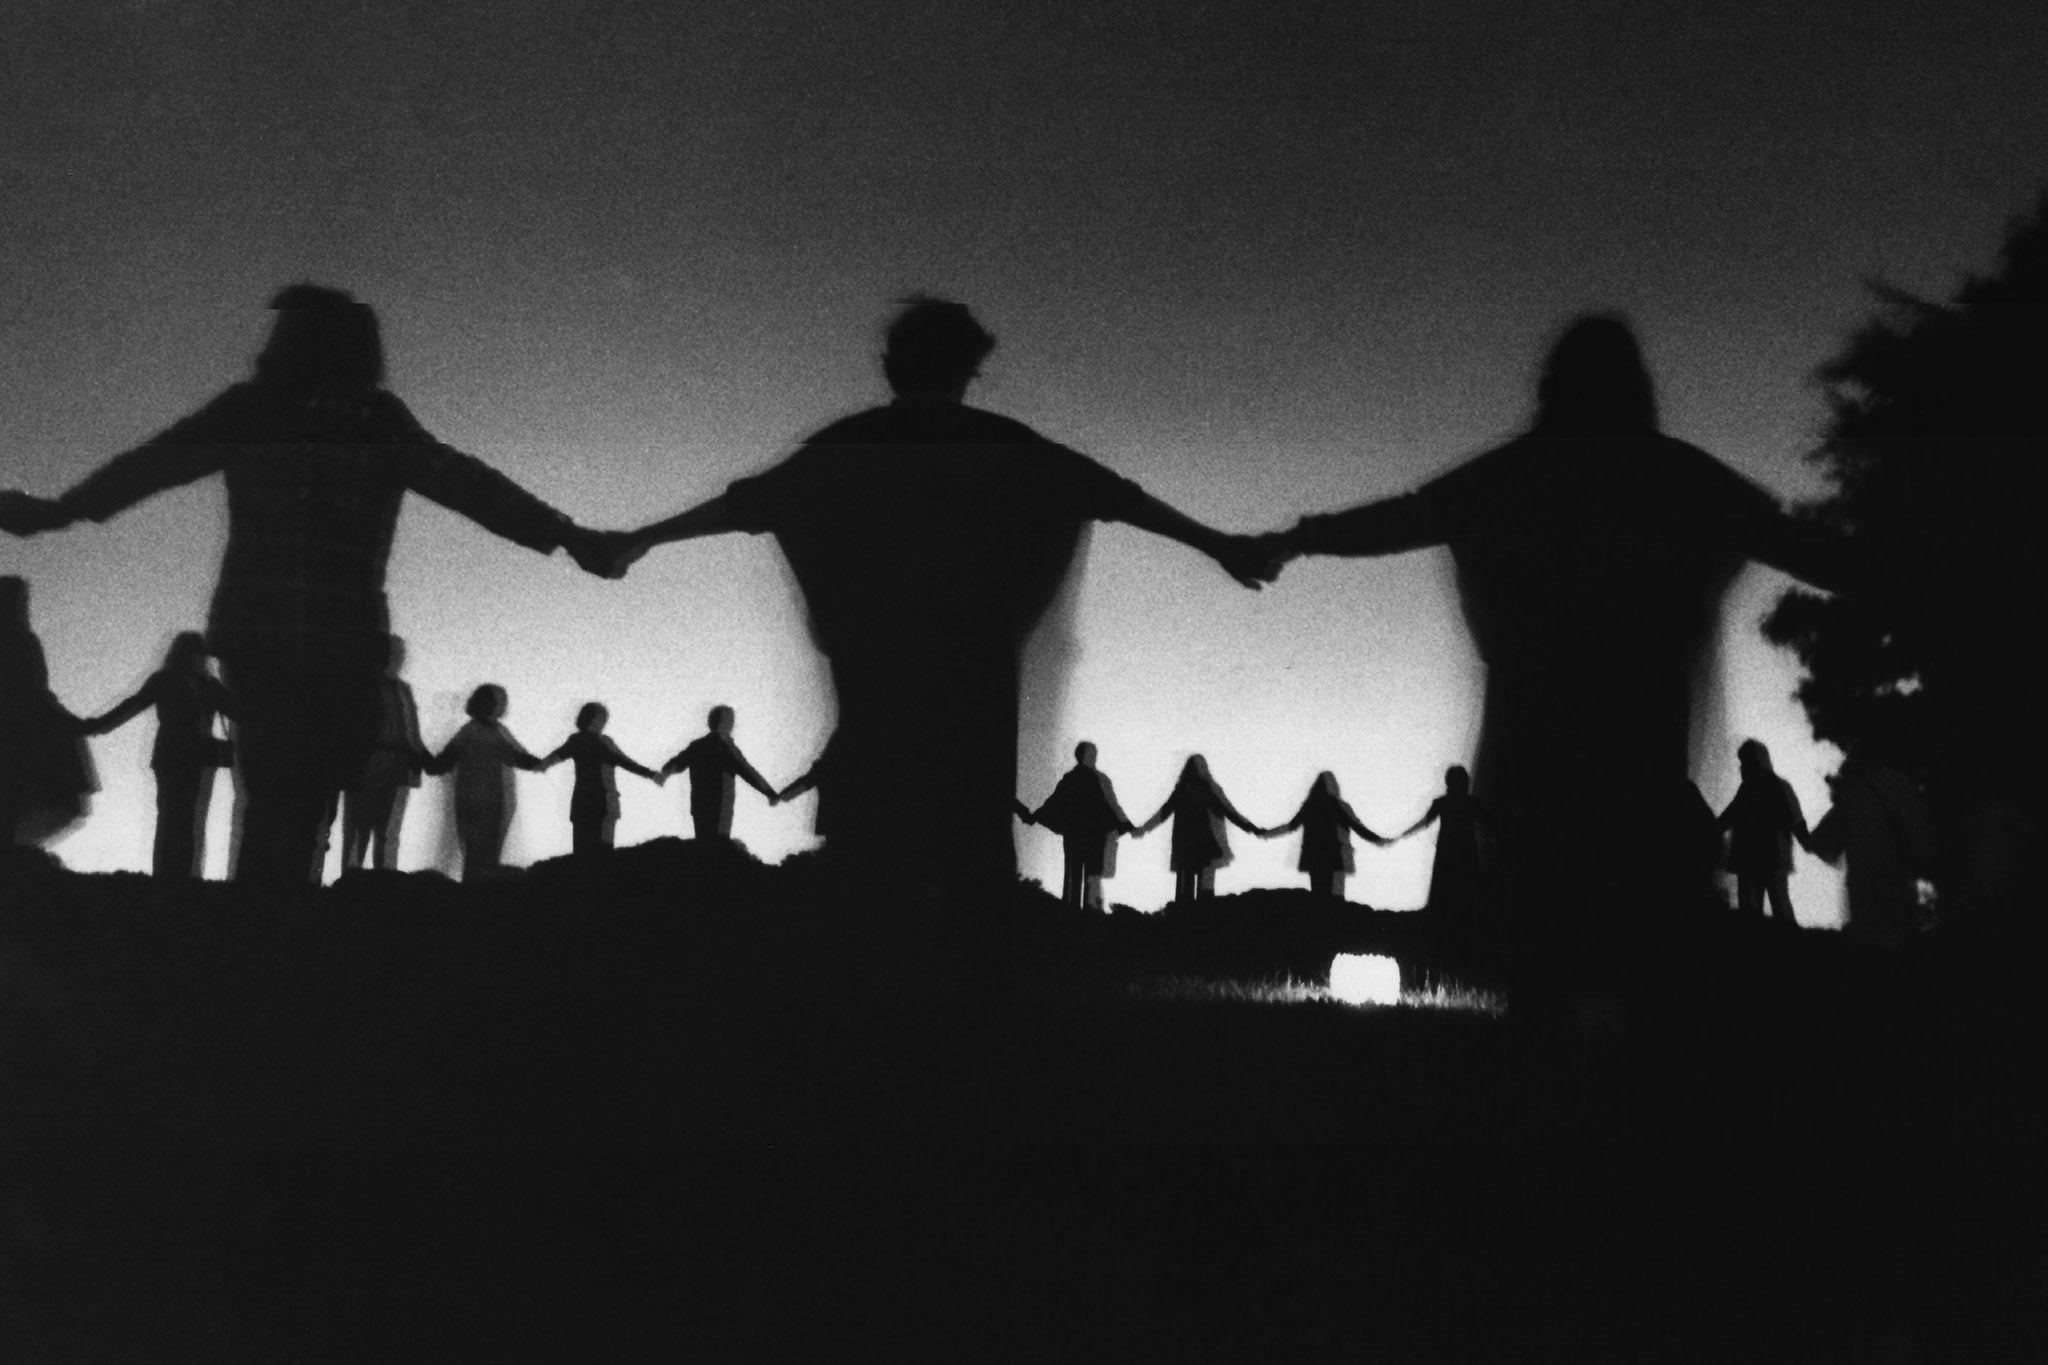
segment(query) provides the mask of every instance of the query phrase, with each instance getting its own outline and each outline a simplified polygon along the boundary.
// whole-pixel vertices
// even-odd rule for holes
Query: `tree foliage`
[[[1809,457],[1824,470],[1831,491],[1802,512],[1846,537],[1863,569],[1861,589],[1827,599],[1802,590],[1786,593],[1764,624],[1767,637],[1796,651],[1808,674],[1798,693],[1818,736],[1846,747],[1875,746],[1937,786],[2038,805],[2048,699],[2035,658],[2048,573],[2041,489],[2048,434],[2048,193],[2031,214],[2011,226],[1995,271],[1967,278],[1950,301],[1937,304],[1885,286],[1874,286],[1875,312],[1818,373],[1832,413],[1823,441]]]

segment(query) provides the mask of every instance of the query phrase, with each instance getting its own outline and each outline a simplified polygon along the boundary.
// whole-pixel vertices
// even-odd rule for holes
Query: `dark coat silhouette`
[[[1292,535],[1296,551],[1358,557],[1447,545],[1456,563],[1465,615],[1487,670],[1482,737],[1474,767],[1474,791],[1489,804],[1493,882],[1523,906],[1614,913],[1674,885],[1651,851],[1670,846],[1669,803],[1630,800],[1630,794],[1662,790],[1687,774],[1692,682],[1716,627],[1723,591],[1744,559],[1756,559],[1812,581],[1834,581],[1838,572],[1824,544],[1783,514],[1772,497],[1697,448],[1658,433],[1650,381],[1625,323],[1595,317],[1573,325],[1554,349],[1540,390],[1538,420],[1530,433],[1448,471],[1414,492],[1327,516],[1305,517]],[[1588,859],[1580,830],[1591,812],[1600,811],[1609,851]]]
[[[694,835],[700,839],[730,839],[736,794],[736,778],[742,778],[773,803],[778,793],[747,760],[729,735],[713,731],[699,737],[663,765],[663,773],[688,773],[691,785],[690,805]]]
[[[1063,775],[1046,801],[1031,815],[1034,823],[1060,835],[1067,861],[1087,876],[1106,877],[1115,875],[1118,837],[1134,828],[1117,800],[1110,778],[1092,766],[1078,764]]]
[[[46,516],[29,529],[53,529],[81,519],[103,521],[158,492],[217,474],[227,483],[228,538],[209,618],[208,639],[241,706],[237,751],[245,795],[238,877],[285,884],[317,881],[340,792],[360,774],[374,740],[389,613],[383,586],[401,502],[408,491],[428,497],[509,540],[545,553],[562,546],[587,552],[590,534],[489,466],[432,438],[397,397],[382,388],[383,358],[374,313],[341,291],[302,285],[286,289],[272,302],[279,320],[251,382],[236,384],[189,417],[112,460],[51,504],[29,501]]]
[[[566,759],[572,763],[574,779],[570,806],[573,846],[580,853],[611,847],[615,825],[621,811],[615,774],[620,767],[659,784],[663,774],[628,757],[602,729],[578,728],[544,760],[548,765]]]
[[[472,715],[430,765],[430,772],[453,774],[456,823],[463,854],[463,880],[486,878],[502,870],[503,847],[517,807],[515,770],[539,771],[543,766],[496,717]]]
[[[412,689],[396,672],[402,661],[402,647],[395,636],[391,642],[393,657],[379,686],[377,727],[372,747],[358,776],[345,795],[343,868],[361,868],[367,856],[381,870],[395,870],[409,792],[420,785],[427,756],[419,726],[417,706]]]

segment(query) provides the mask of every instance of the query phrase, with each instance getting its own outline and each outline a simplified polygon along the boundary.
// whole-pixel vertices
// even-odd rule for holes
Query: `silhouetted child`
[[[1381,847],[1391,842],[1365,827],[1342,797],[1338,782],[1333,772],[1320,772],[1293,819],[1267,833],[1272,837],[1300,829],[1302,838],[1298,869],[1308,874],[1312,893],[1343,900],[1346,877],[1356,869],[1350,835],[1354,833]]]
[[[163,664],[136,693],[83,725],[86,734],[108,733],[149,708],[157,712],[157,730],[150,761],[157,788],[157,813],[152,862],[153,874],[159,878],[194,879],[203,875],[206,822],[216,771],[232,762],[229,743],[215,735],[215,716],[235,717],[235,702],[225,686],[208,671],[208,649],[203,635],[188,630],[175,636]]]
[[[1213,897],[1215,871],[1233,861],[1224,824],[1225,820],[1252,834],[1264,837],[1267,831],[1242,817],[1211,775],[1205,758],[1198,753],[1187,760],[1171,793],[1157,813],[1133,833],[1141,837],[1171,817],[1175,821],[1171,838],[1170,865],[1176,877],[1175,901],[1185,902]]]
[[[1718,827],[1730,833],[1729,862],[1737,877],[1738,907],[1746,914],[1760,914],[1768,897],[1771,916],[1789,927],[1797,927],[1789,895],[1788,878],[1793,866],[1792,849],[1795,840],[1804,843],[1809,833],[1797,797],[1789,783],[1775,773],[1766,746],[1752,738],[1740,745],[1737,752],[1742,779],[1737,794],[1719,818]]]
[[[345,871],[362,867],[367,856],[379,870],[396,870],[403,821],[411,789],[418,787],[429,755],[421,738],[413,691],[400,675],[406,654],[401,638],[391,635],[379,698],[377,735],[361,774],[344,797],[344,837],[342,865]]]
[[[51,694],[43,646],[30,625],[28,584],[22,577],[0,576],[0,861],[5,861],[18,841],[39,843],[80,819],[97,784],[81,734],[81,722]]]
[[[691,812],[696,839],[730,841],[736,790],[735,777],[742,778],[768,799],[772,807],[781,797],[746,759],[731,737],[736,718],[732,707],[720,704],[707,713],[708,730],[662,766],[662,773],[688,772],[691,783]]]
[[[1831,864],[1845,861],[1846,934],[1884,948],[1904,944],[1928,926],[1929,916],[1919,897],[1919,876],[1932,860],[1933,833],[1930,816],[1915,784],[1901,772],[1859,750],[1850,754],[1829,782],[1833,799],[1830,809],[1813,826],[1804,846]]]
[[[1423,816],[1395,838],[1405,838],[1435,823],[1438,832],[1426,909],[1459,918],[1471,915],[1481,900],[1481,876],[1478,831],[1480,804],[1470,793],[1470,779],[1466,768],[1454,764],[1445,771],[1445,792],[1433,801]]]
[[[464,708],[471,718],[428,766],[436,774],[454,772],[456,828],[463,851],[463,881],[485,878],[502,870],[502,850],[516,807],[514,769],[541,771],[542,761],[530,754],[501,722],[510,704],[504,687],[487,683],[474,690]]]
[[[1115,874],[1117,839],[1134,828],[1118,802],[1110,779],[1096,768],[1097,750],[1093,743],[1082,741],[1075,749],[1076,765],[1062,776],[1048,800],[1025,819],[1062,836],[1064,859],[1062,898],[1067,905],[1103,908],[1102,880]]]
[[[567,758],[573,765],[575,778],[570,809],[573,852],[580,854],[611,849],[620,808],[614,771],[621,767],[661,786],[667,776],[628,758],[604,732],[610,712],[601,702],[586,702],[576,715],[576,731],[543,761],[548,767]]]

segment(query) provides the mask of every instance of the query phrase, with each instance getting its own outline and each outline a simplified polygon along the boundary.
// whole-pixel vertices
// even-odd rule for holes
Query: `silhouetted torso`
[[[903,870],[918,887],[1005,888],[1015,876],[1010,820],[1016,766],[1020,651],[1027,635],[1057,592],[1087,521],[1124,519],[1144,495],[1136,485],[1006,417],[958,404],[903,402],[853,415],[822,430],[779,466],[730,486],[726,503],[740,529],[774,533],[806,597],[812,635],[830,663],[840,713],[834,749],[833,851],[861,863]]]
[[[1170,868],[1177,873],[1200,873],[1229,865],[1234,860],[1225,826],[1226,819],[1251,833],[1256,828],[1234,808],[1212,778],[1180,779],[1161,810],[1172,818]]]
[[[1352,808],[1340,797],[1330,795],[1319,786],[1312,789],[1289,824],[1299,828],[1302,838],[1297,870],[1309,873],[1352,873],[1355,869],[1355,858],[1351,840],[1353,831],[1363,827]]]
[[[686,747],[665,765],[667,771],[688,773],[691,786],[690,806],[694,830],[698,837],[729,837],[733,819],[737,777],[753,771],[731,737],[713,732],[701,736]]]
[[[570,813],[571,821],[618,817],[620,809],[615,770],[625,758],[614,742],[605,734],[579,730],[568,737],[561,747],[571,762],[574,776]]]
[[[1095,768],[1077,765],[1062,776],[1053,792],[1034,815],[1035,822],[1061,836],[1067,859],[1079,861],[1083,870],[1093,875],[1114,876],[1118,836],[1131,824],[1118,802],[1109,778]]]
[[[1741,562],[1780,535],[1781,514],[1770,496],[1695,447],[1660,434],[1629,436],[1525,436],[1453,469],[1410,495],[1316,520],[1323,550],[1366,554],[1444,543],[1456,561],[1464,610],[1487,673],[1482,737],[1474,767],[1474,792],[1488,802],[1494,840],[1492,863],[1510,897],[1553,896],[1610,909],[1670,890],[1672,873],[1654,860],[1669,845],[1670,802],[1640,798],[1663,791],[1688,772],[1692,685],[1717,623],[1720,599]],[[1590,857],[1585,847],[1589,822],[1597,823],[1602,847]]]

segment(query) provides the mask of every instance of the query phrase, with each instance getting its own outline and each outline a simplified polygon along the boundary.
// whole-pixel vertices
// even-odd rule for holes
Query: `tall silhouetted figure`
[[[1808,829],[1796,795],[1789,783],[1775,773],[1767,748],[1759,741],[1749,738],[1737,748],[1741,782],[1735,797],[1719,818],[1719,827],[1729,832],[1729,864],[1736,873],[1739,908],[1746,914],[1760,914],[1768,897],[1771,915],[1788,927],[1797,927],[1789,895],[1788,878],[1793,866],[1793,844],[1807,841]]]
[[[1303,836],[1297,869],[1309,875],[1310,889],[1316,895],[1344,899],[1346,877],[1356,870],[1351,838],[1353,832],[1378,846],[1389,842],[1365,826],[1342,796],[1338,780],[1332,772],[1320,772],[1293,819],[1269,832],[1275,836],[1299,830]]]
[[[1135,829],[1118,802],[1110,779],[1096,767],[1097,747],[1083,740],[1075,749],[1075,766],[1062,776],[1046,802],[1030,815],[1030,821],[1061,836],[1064,856],[1062,899],[1066,905],[1103,908],[1102,880],[1114,875],[1118,837]]]
[[[504,687],[484,683],[473,692],[464,708],[470,718],[428,766],[435,774],[453,773],[456,825],[463,856],[463,881],[486,879],[503,870],[502,852],[516,809],[515,770],[539,771],[545,766],[510,733],[503,721],[510,702]]]
[[[1861,941],[1888,948],[1906,943],[1927,926],[1929,916],[1920,901],[1919,880],[1932,863],[1933,823],[1925,801],[1912,780],[1872,751],[1874,744],[1853,751],[1829,781],[1833,804],[1812,827],[1805,847],[1831,864],[1845,861],[1846,933]]]
[[[1141,836],[1172,818],[1169,865],[1176,878],[1175,901],[1185,903],[1214,896],[1215,871],[1234,860],[1225,828],[1226,821],[1256,836],[1265,837],[1268,831],[1244,818],[1211,775],[1205,757],[1197,753],[1187,759],[1173,789],[1157,813],[1134,832]]]
[[[1744,559],[1756,559],[1818,584],[1839,579],[1828,540],[1785,515],[1768,494],[1690,444],[1659,434],[1653,384],[1629,325],[1613,316],[1590,316],[1572,322],[1551,350],[1538,385],[1536,418],[1527,434],[1444,473],[1414,492],[1330,515],[1306,517],[1280,539],[1284,553],[1370,556],[1448,545],[1457,567],[1464,611],[1487,673],[1474,791],[1488,803],[1490,884],[1515,909],[1531,944],[1557,939],[1559,931],[1612,928],[1617,916],[1650,914],[1682,893],[1654,851],[1669,846],[1672,802],[1635,800],[1687,774],[1692,685],[1713,637],[1723,592]],[[1585,855],[1583,827],[1598,811],[1607,845],[1597,858]]]
[[[228,536],[207,633],[241,709],[237,740],[245,803],[237,877],[278,885],[317,883],[340,792],[357,778],[374,741],[390,619],[383,585],[401,503],[408,490],[428,497],[514,542],[545,553],[564,547],[596,572],[619,552],[612,539],[581,528],[483,463],[434,439],[384,384],[384,357],[375,313],[342,290],[295,284],[271,300],[277,319],[250,381],[234,385],[194,414],[108,463],[55,501],[0,494],[0,523],[17,533],[58,528],[82,519],[100,522],[162,490],[221,473],[228,489]]]
[[[1470,775],[1462,765],[1453,765],[1445,771],[1445,790],[1415,823],[1395,838],[1405,838],[1435,824],[1438,831],[1430,884],[1425,909],[1467,926],[1483,906],[1479,838],[1480,804],[1471,792]]]
[[[176,634],[161,667],[134,694],[85,724],[85,734],[105,734],[152,707],[158,716],[150,763],[157,787],[157,813],[152,862],[153,875],[160,878],[191,880],[203,876],[206,825],[216,771],[230,762],[230,745],[215,734],[215,716],[236,717],[235,701],[224,685],[207,670],[208,651],[204,635],[191,631]]]
[[[806,598],[813,637],[829,662],[838,705],[835,829],[830,853],[856,885],[924,900],[987,901],[1015,884],[1015,856],[1010,825],[1017,765],[1020,654],[1024,641],[1060,587],[1085,526],[1095,520],[1126,522],[1201,549],[1250,586],[1263,574],[1266,548],[1193,522],[1097,463],[1016,422],[962,401],[995,341],[960,303],[918,298],[889,324],[882,364],[894,401],[832,423],[771,469],[639,534],[638,547],[732,531],[774,534]]]
[[[662,774],[688,773],[691,785],[691,814],[695,838],[715,842],[730,842],[736,792],[736,779],[742,779],[768,799],[771,805],[779,803],[780,795],[746,759],[731,736],[736,716],[731,706],[714,706],[707,716],[707,733],[695,740],[663,765]]]
[[[667,774],[647,767],[625,755],[604,732],[610,712],[602,703],[591,701],[578,710],[575,731],[543,761],[548,767],[564,759],[572,761],[574,776],[570,813],[573,852],[580,854],[611,849],[620,808],[615,771],[621,767],[661,786]]]
[[[403,823],[411,791],[419,786],[428,756],[420,733],[416,702],[411,688],[401,676],[405,658],[404,640],[394,635],[387,638],[387,661],[379,691],[377,731],[369,754],[358,776],[344,795],[343,870],[363,868],[367,857],[378,870],[396,870]]]
[[[31,627],[29,586],[25,579],[12,575],[0,577],[0,864],[4,862],[19,841],[40,842],[76,821],[84,812],[88,796],[98,787],[81,736],[81,722],[51,694],[44,648]]]

